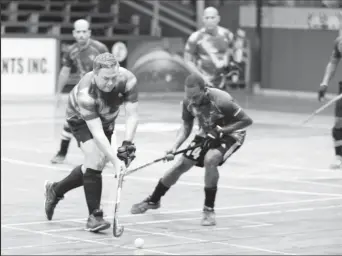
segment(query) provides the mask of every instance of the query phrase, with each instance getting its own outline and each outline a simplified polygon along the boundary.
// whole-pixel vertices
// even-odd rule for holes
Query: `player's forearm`
[[[190,135],[192,130],[193,124],[183,124],[179,130],[178,130],[176,139],[175,144],[174,143],[173,149],[177,150],[185,141]]]
[[[134,139],[136,132],[139,120],[138,116],[136,113],[135,115],[131,115],[127,117],[126,122],[125,136],[125,140],[128,141],[132,142]]]
[[[337,61],[331,62],[333,61],[330,61],[327,66],[325,72],[324,77],[322,83],[322,84],[327,85],[328,85],[330,81],[334,75],[335,74],[338,63]]]
[[[104,153],[107,158],[113,165],[116,171],[121,171],[117,169],[119,168],[119,161],[120,161],[117,157],[107,138],[103,132],[93,133],[94,140],[97,145],[101,151],[102,152]]]
[[[222,130],[221,130],[223,134],[227,134],[228,135],[238,130],[244,129],[245,128],[249,126],[253,123],[252,119],[248,117],[245,118],[240,120],[232,124],[222,127],[221,126]]]
[[[67,83],[70,75],[70,69],[68,68],[63,67],[60,72],[59,75],[57,85],[57,93],[61,93],[63,89]]]

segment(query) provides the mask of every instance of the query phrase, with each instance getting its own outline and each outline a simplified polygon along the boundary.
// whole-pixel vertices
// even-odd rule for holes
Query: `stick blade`
[[[114,220],[113,227],[113,233],[114,237],[121,237],[124,231],[124,226],[119,226],[117,220]]]

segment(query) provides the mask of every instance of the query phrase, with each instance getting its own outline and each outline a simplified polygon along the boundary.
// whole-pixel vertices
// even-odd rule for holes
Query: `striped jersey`
[[[120,67],[119,72],[114,89],[110,92],[102,92],[96,85],[93,72],[90,72],[85,75],[73,89],[70,93],[66,112],[66,116],[69,124],[74,125],[84,124],[85,121],[91,120],[97,118],[101,119],[104,129],[114,129],[114,123],[119,113],[121,105],[126,102],[131,102],[133,103],[138,101],[138,93],[136,84],[126,83],[131,79],[136,77],[131,72],[124,68]]]

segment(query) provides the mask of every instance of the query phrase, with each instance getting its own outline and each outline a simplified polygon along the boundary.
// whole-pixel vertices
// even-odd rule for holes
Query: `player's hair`
[[[186,78],[185,83],[185,87],[189,88],[193,88],[198,86],[201,90],[204,90],[205,88],[205,82],[202,77],[194,73],[192,73]]]
[[[106,52],[107,53],[103,53],[96,56],[93,62],[93,70],[96,74],[101,68],[110,68],[114,67],[118,65],[118,62],[113,54]]]

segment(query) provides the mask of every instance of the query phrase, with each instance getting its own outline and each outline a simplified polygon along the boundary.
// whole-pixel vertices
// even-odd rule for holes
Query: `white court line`
[[[259,163],[252,163],[245,161],[232,159],[231,163],[242,164],[248,166],[253,166],[253,168],[257,167],[264,168],[283,169],[294,170],[311,171],[322,172],[332,174],[340,174],[334,170],[322,168],[318,168],[304,167],[288,165],[271,164]],[[35,152],[41,154],[53,154],[56,152],[51,150],[42,150],[35,148],[17,145],[9,144],[2,143],[2,148],[5,149],[7,148],[17,150],[26,151],[30,151]],[[146,152],[158,155],[160,155],[161,151],[151,150],[147,150],[143,149],[136,152]],[[285,181],[296,182],[300,182],[307,183],[311,181],[306,181],[291,179],[284,179]],[[82,154],[78,154],[68,153],[68,155],[77,158],[84,158]],[[333,184],[326,183],[327,186],[332,186]],[[249,175],[241,175],[244,177],[249,177]],[[265,179],[267,178],[272,179],[268,175]],[[257,176],[262,178],[265,176]],[[334,178],[329,176],[328,178]],[[278,180],[283,180],[282,178]],[[250,175],[252,177],[254,175]],[[342,174],[341,176],[340,178],[342,178]],[[315,185],[319,185],[318,183]],[[224,173],[221,174],[224,175]]]
[[[39,235],[49,236],[59,238],[65,239],[71,241],[77,241],[86,243],[91,244],[96,244],[105,246],[109,246],[114,247],[126,249],[134,250],[137,248],[126,246],[120,245],[116,245],[112,243],[106,243],[96,240],[82,239],[74,237],[69,236],[65,236],[47,233],[43,231],[37,231],[26,229],[14,227],[5,227],[7,228],[20,231],[31,233]],[[156,253],[166,255],[179,255],[177,254],[169,253],[161,251],[145,249],[145,251],[151,252],[152,253]]]
[[[235,186],[231,186],[219,184],[219,188],[221,189],[223,188],[237,190],[249,191],[268,192],[276,193],[291,194],[303,195],[322,196],[332,196],[341,197],[342,195],[342,194],[336,193],[338,194],[332,193],[321,193],[304,191],[294,190],[271,189],[263,188],[250,187],[246,187],[238,186],[240,187]],[[153,181],[156,182],[160,179],[153,179],[135,176],[128,176],[130,177],[126,177],[126,179],[130,179],[144,181],[149,182]],[[203,188],[203,184],[194,182],[177,181],[177,184],[179,184],[191,186],[202,186]]]
[[[217,215],[217,218],[225,218],[229,217],[230,218],[252,216],[264,215],[268,215],[282,213],[297,211],[307,211],[307,209],[315,210],[316,209],[326,209],[333,208],[342,207],[342,205],[333,206],[329,205],[331,206],[327,206],[312,208],[298,208],[286,210],[263,211],[255,212],[241,213],[237,214],[221,215]],[[1,224],[1,227],[9,227],[29,225],[35,225],[53,223],[72,222],[76,222],[85,221],[87,218],[79,218],[77,219],[65,219],[61,220],[43,221],[16,223]],[[200,218],[175,218],[173,219],[169,219],[154,221],[148,221],[128,222],[124,225],[132,225],[145,224],[160,223],[176,221],[191,220],[195,220]],[[134,218],[139,215],[133,215],[123,215],[119,217],[121,218],[130,217]],[[337,200],[341,200],[342,198],[333,198],[329,199],[323,199],[320,201]],[[112,220],[114,216],[106,216],[105,219]],[[223,209],[229,209],[232,207],[226,207]],[[249,208],[247,206],[240,208]],[[313,202],[318,200],[310,200]],[[282,203],[286,205],[286,202]],[[219,208],[222,209],[224,208]]]
[[[8,127],[21,125],[36,124],[47,124],[45,123],[52,124],[59,124],[64,122],[66,120],[64,119],[46,118],[41,118],[36,120],[32,119],[28,120],[24,120],[8,122],[1,122],[1,127]]]
[[[63,117],[53,117],[55,118],[47,117],[43,117],[41,118],[32,120],[32,119],[29,120],[25,119],[13,121],[11,121],[3,122],[6,120],[1,120],[1,126],[14,126],[21,125],[42,124],[46,123],[49,124],[61,124],[65,122],[65,118]],[[277,122],[273,122],[267,119],[263,118],[255,118],[254,123],[260,125],[279,125],[288,127],[299,128],[305,127],[308,128],[325,129],[330,128],[330,126],[324,123],[308,123],[304,125],[300,124],[299,122],[291,123],[285,122],[287,123],[281,122],[280,123],[281,119],[278,119],[278,122]],[[176,126],[179,128],[179,123],[177,122],[168,123],[164,122],[157,122],[160,124],[166,124],[170,126],[170,123],[173,127]],[[122,117],[125,115],[120,115],[118,116]]]
[[[255,247],[241,245],[228,243],[227,242],[213,241],[195,238],[192,238],[188,236],[181,236],[173,234],[167,233],[153,232],[137,229],[127,228],[127,230],[135,232],[143,233],[152,235],[169,237],[184,240],[188,240],[195,241],[199,243],[205,243],[218,244],[232,247],[239,248],[248,249],[254,251],[258,251],[276,254],[287,255],[295,255],[279,251],[271,250]]]
[[[67,244],[73,244],[81,242],[79,241],[67,241],[65,242],[54,243],[46,244],[36,244],[20,246],[9,247],[1,248],[2,252],[4,250],[12,250],[25,249],[41,247],[53,246]]]
[[[317,185],[331,187],[337,187],[342,188],[342,185],[326,183],[322,182],[313,181],[309,181],[297,179],[278,178],[267,176],[257,175],[245,174],[247,175],[242,174],[244,175],[240,175],[232,177],[232,178],[237,179],[249,179],[264,180],[279,181],[288,182],[299,183]],[[325,179],[337,179],[340,177],[325,177]],[[342,179],[342,175],[340,178]]]
[[[182,231],[192,232],[199,231],[212,231],[223,230],[240,229],[253,228],[269,226],[273,226],[273,224],[269,223],[259,223],[261,224],[246,225],[235,227],[227,227],[217,228],[219,227],[205,229],[201,228],[197,229],[181,230]],[[81,227],[75,227],[73,228],[67,228],[53,229],[37,230],[37,231],[49,233],[67,232],[70,231],[80,231],[85,229]],[[129,226],[140,225],[140,223],[137,224],[136,221],[134,224],[133,222],[127,223],[123,223],[124,226]],[[76,220],[78,221],[71,221],[77,223],[84,224],[84,222],[82,221],[80,221]],[[200,219],[202,218],[192,218],[189,220],[195,220]],[[298,210],[296,209],[295,209],[296,211]]]
[[[289,213],[296,212],[310,211],[321,210],[337,208],[342,208],[342,203],[341,205],[323,206],[321,207],[303,208],[284,210],[262,211],[264,212],[254,212],[238,214],[221,215],[217,215],[216,217],[217,219],[224,218],[228,218],[256,216],[266,215],[279,214]],[[200,217],[196,217],[198,218],[192,217],[194,218],[180,218],[168,219],[160,220],[146,221],[142,221],[126,223],[122,222],[123,225],[127,226],[142,225],[151,224],[170,223],[178,221],[184,221],[199,220],[202,218]],[[77,222],[79,221],[75,221],[73,222]]]
[[[335,198],[328,198],[312,199],[292,201],[283,202],[279,202],[260,204],[246,205],[238,206],[220,207],[216,207],[215,210],[217,211],[221,210],[244,209],[263,207],[272,206],[287,205],[296,204],[309,203],[314,202],[342,200],[342,197],[338,198],[334,197]],[[73,222],[81,221],[85,221],[87,218],[79,218],[75,219],[65,219],[59,220],[43,221],[16,223],[1,224],[1,227],[11,226],[34,225],[54,223]],[[183,213],[199,212],[203,210],[199,208],[194,209],[181,210],[171,211],[166,211],[151,213],[152,216],[157,215],[163,215]],[[136,218],[145,216],[149,216],[148,212],[147,214],[143,215],[131,215],[133,214],[120,215],[120,218]],[[113,220],[113,216],[105,216],[105,219]],[[257,222],[247,221],[252,223],[265,224],[262,222]]]
[[[79,241],[68,241],[64,242],[46,244],[35,244],[20,246],[9,247],[1,248],[1,250],[14,250],[30,248],[43,247],[60,245],[65,244],[73,244],[81,242]],[[189,230],[190,231],[188,232],[203,231],[211,231],[216,230],[214,231],[220,230],[220,231],[224,230],[228,230],[235,229],[237,228],[226,227],[222,228],[213,227],[215,228],[204,229],[202,228]],[[245,229],[262,227],[267,226],[271,226],[274,224],[269,224],[265,223],[263,224],[246,225],[244,226],[238,227],[238,229]],[[73,231],[78,230],[83,230],[83,228],[70,228],[66,229],[62,229],[46,230],[42,231],[47,233],[54,232]],[[111,239],[109,238],[105,238],[101,239],[93,239],[96,241],[101,241]],[[179,244],[183,246],[184,243]],[[188,231],[188,230],[181,230],[184,231]],[[142,236],[140,235],[134,235],[137,236]],[[161,246],[156,246],[159,247],[163,247]]]
[[[3,144],[2,143],[1,148],[4,149],[6,148],[15,150],[28,151],[33,152],[41,154],[52,154],[56,153],[56,151],[50,150],[42,150],[37,148],[33,148],[24,146],[10,145]],[[137,152],[140,153],[150,153],[158,155],[163,156],[160,151],[144,149],[138,149]],[[75,153],[68,153],[67,156],[70,156],[74,158],[84,159],[84,157],[81,153],[81,150],[79,154]],[[109,166],[109,163],[108,164]]]
[[[245,187],[229,186],[220,184],[220,189],[224,188],[231,189],[247,191],[270,192],[276,193],[293,194],[303,195],[324,196],[332,196],[341,197],[342,194],[328,193],[321,193],[304,191],[292,190],[271,189],[251,187]],[[41,164],[25,161],[18,160],[5,157],[2,156],[0,160],[8,163],[21,165],[37,167],[47,169],[61,171],[66,171],[70,172],[70,168],[51,166],[52,165]],[[129,176],[125,178],[127,179],[138,180],[142,181],[151,182],[157,182],[159,178],[146,178],[135,176]],[[190,182],[178,181],[177,184],[192,186],[199,186],[203,187],[203,183]],[[112,175],[108,174],[103,174],[103,176],[112,177]]]

